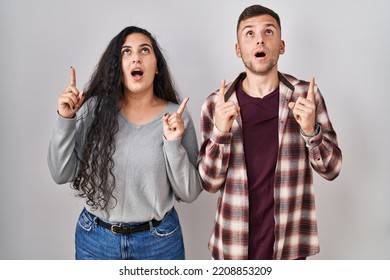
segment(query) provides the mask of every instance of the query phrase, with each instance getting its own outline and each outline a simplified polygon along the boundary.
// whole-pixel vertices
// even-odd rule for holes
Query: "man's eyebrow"
[[[277,29],[277,26],[273,23],[267,23],[266,22],[265,27],[272,27],[276,29]],[[250,28],[252,28],[255,26],[251,24],[247,24],[249,25],[245,25],[242,29],[243,30]]]
[[[277,26],[276,25],[272,23],[268,23],[267,25],[266,23],[266,27],[272,27],[277,28]]]
[[[242,30],[249,29],[247,28],[252,28],[255,26],[253,25],[247,25],[243,27]]]

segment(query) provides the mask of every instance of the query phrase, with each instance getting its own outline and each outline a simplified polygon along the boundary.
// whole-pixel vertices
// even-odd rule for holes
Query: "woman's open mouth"
[[[137,80],[141,79],[144,73],[142,69],[136,68],[137,69],[133,69],[131,72],[131,75]]]

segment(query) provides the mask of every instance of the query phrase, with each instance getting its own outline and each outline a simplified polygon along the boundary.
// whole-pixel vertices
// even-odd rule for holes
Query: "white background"
[[[244,7],[259,3],[274,9],[281,17],[283,38],[286,43],[286,53],[280,58],[279,69],[307,81],[313,74],[325,98],[344,158],[341,175],[331,183],[315,175],[315,184],[321,251],[314,259],[390,259],[390,210],[389,195],[390,167],[388,111],[390,98],[389,88],[390,40],[390,0],[266,1],[198,0],[92,1],[74,0],[58,1],[0,0],[0,144],[0,259],[60,259],[74,259],[74,230],[76,221],[83,204],[73,193],[68,184],[58,186],[51,180],[46,161],[48,144],[55,117],[57,97],[69,83],[69,66],[76,67],[78,88],[84,87],[108,42],[126,26],[135,25],[148,29],[155,35],[165,54],[181,95],[190,97],[188,107],[194,120],[199,139],[199,118],[201,105],[208,95],[217,88],[221,79],[232,80],[244,68],[234,52],[236,22]],[[204,192],[194,204],[181,204],[177,206],[183,229],[188,259],[210,259],[207,244],[213,224],[217,195]]]

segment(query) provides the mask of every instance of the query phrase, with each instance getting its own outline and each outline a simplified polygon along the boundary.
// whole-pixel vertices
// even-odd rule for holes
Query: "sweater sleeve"
[[[181,139],[169,141],[164,138],[164,153],[167,169],[167,173],[171,186],[176,197],[179,201],[183,201],[189,203],[193,202],[198,197],[202,190],[200,180],[196,166],[198,151],[198,145],[195,131],[192,119],[188,112],[183,113],[183,120],[185,124],[185,131]]]
[[[57,184],[64,184],[73,181],[77,174],[82,156],[83,146],[85,136],[86,114],[88,105],[84,104],[80,109],[76,116],[76,117],[70,119],[64,118],[57,113],[57,114],[48,150],[47,161],[50,172],[53,179]]]

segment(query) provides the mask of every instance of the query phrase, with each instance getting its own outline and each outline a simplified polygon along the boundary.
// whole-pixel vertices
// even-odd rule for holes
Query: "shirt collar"
[[[239,75],[230,85],[225,95],[225,102],[228,100],[235,91],[236,86],[237,82],[245,78],[247,73],[243,72],[239,74]],[[295,88],[291,82],[280,72],[278,72],[279,80],[292,91],[294,91]]]

